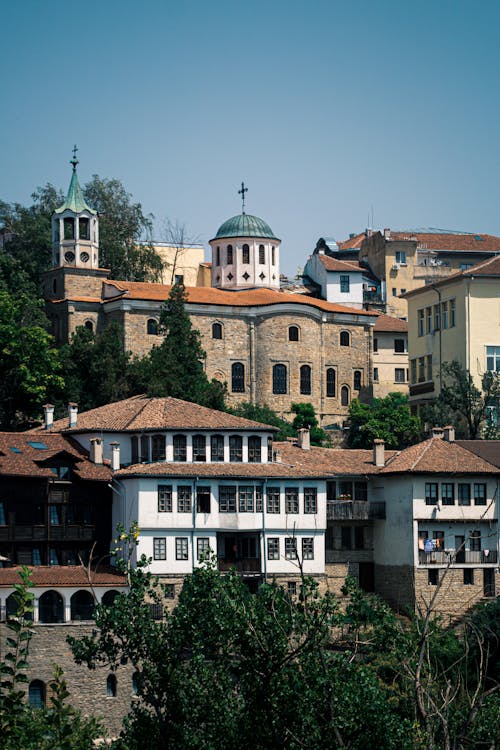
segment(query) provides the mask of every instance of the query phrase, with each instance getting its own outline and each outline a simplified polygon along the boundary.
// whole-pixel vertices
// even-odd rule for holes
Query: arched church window
[[[350,347],[350,335],[348,331],[342,331],[340,334],[340,346]]]
[[[111,674],[107,676],[106,685],[106,691],[107,697],[116,697],[117,693],[117,680],[115,674]]]
[[[343,385],[341,389],[341,405],[343,406],[347,406],[349,405],[350,397],[349,390],[348,386],[344,385]]]
[[[311,395],[311,367],[308,365],[302,365],[300,368],[300,393],[303,395]]]
[[[212,324],[212,338],[220,340],[223,337],[222,334],[223,333],[222,324],[218,322],[216,322]]]
[[[277,364],[273,366],[273,394],[287,394],[287,367],[283,364]]]
[[[233,245],[229,244],[226,249],[226,261],[227,265],[232,265],[233,263]]]
[[[74,240],[75,236],[74,219],[72,218],[64,218],[64,240]]]
[[[265,263],[265,248],[263,244],[262,244],[260,245],[259,246],[259,264],[264,265]]]
[[[294,342],[299,341],[299,330],[298,326],[289,326],[288,331],[288,340]]]
[[[220,246],[218,246],[216,247],[215,264],[216,266],[220,266]]]
[[[158,321],[155,319],[150,318],[147,322],[147,334],[150,335],[158,335]]]
[[[33,680],[29,685],[28,697],[29,701],[29,706],[32,708],[41,708],[45,705],[46,697],[46,690],[45,683],[40,680]]]
[[[243,393],[245,390],[245,381],[244,365],[238,362],[237,363],[233,363],[231,372],[232,376],[231,381],[231,388],[232,392],[239,393]]]
[[[90,226],[88,218],[83,217],[79,219],[79,238],[83,240],[90,240]]]
[[[247,244],[243,244],[242,249],[242,260],[243,264],[249,264],[250,262],[250,252],[249,245]]]
[[[355,370],[353,376],[353,388],[358,391],[361,389],[362,383],[362,372],[358,370]]]
[[[336,397],[336,372],[334,368],[328,368],[326,372],[326,397]]]
[[[92,332],[93,330],[93,322],[89,320],[88,320],[84,322],[84,327]]]
[[[275,263],[275,248],[273,245],[271,249],[272,251],[272,258],[271,262],[274,267]]]

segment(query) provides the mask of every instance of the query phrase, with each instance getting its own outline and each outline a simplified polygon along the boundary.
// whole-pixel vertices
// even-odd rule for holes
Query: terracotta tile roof
[[[364,311],[333,303],[303,294],[297,295],[270,289],[258,289],[235,291],[230,291],[206,287],[186,287],[188,303],[240,307],[262,306],[282,304],[291,304],[308,305],[329,312],[348,313],[365,316],[371,316],[376,314],[369,311]],[[165,301],[169,294],[171,287],[167,285],[119,281],[105,281],[105,302],[111,302],[118,298],[147,300],[154,301]]]
[[[456,440],[457,444],[495,466],[500,468],[500,440]]]
[[[363,242],[366,238],[365,231],[359,234],[342,242],[339,242],[338,245],[340,249],[345,250],[343,249],[359,248],[362,246]]]
[[[89,582],[86,569],[81,566],[28,566],[31,574],[32,586],[39,587],[55,586],[60,587],[89,587]],[[127,587],[127,578],[111,568],[100,568],[91,572],[91,583],[95,586]],[[14,566],[7,568],[0,568],[0,587],[11,587],[20,582],[19,572],[22,566]]]
[[[461,278],[480,277],[496,277],[500,276],[500,255],[497,255],[480,262],[470,268],[463,271],[459,271],[433,283],[431,287],[441,287],[461,279]],[[402,298],[412,297],[429,289],[427,285],[407,292],[401,295]]]
[[[253,431],[258,430],[267,430],[276,431],[277,428],[254,421],[171,397],[155,398],[140,395],[112,403],[78,414],[77,427],[69,428],[67,419],[55,420],[51,432],[78,433],[84,431],[100,431],[104,432],[115,431],[136,431],[167,429],[220,429]],[[41,426],[30,432],[47,433]]]
[[[408,332],[408,322],[395,317],[384,315],[379,315],[374,327],[374,332]]]
[[[441,251],[484,252],[500,252],[500,237],[484,234],[441,232],[424,232],[407,230],[397,231],[391,231],[390,240],[417,240],[417,248]]]
[[[54,478],[54,473],[45,465],[47,461],[62,453],[68,454],[76,476],[85,480],[109,481],[111,474],[109,467],[104,465],[97,465],[88,460],[88,453],[75,442],[59,434],[52,434],[44,430],[39,430],[36,436],[33,431],[21,433],[0,432],[0,476],[9,476],[49,478]]]
[[[338,271],[363,272],[365,269],[361,267],[360,263],[357,261],[352,261],[342,260],[326,255],[318,255],[319,259],[327,271]]]
[[[449,442],[439,437],[434,437],[412,446],[400,452],[386,463],[380,474],[403,473],[428,473],[451,474],[500,474],[500,469],[467,450],[456,442]]]
[[[280,452],[281,462],[265,463],[170,463],[140,464],[128,467],[116,473],[115,477],[146,476],[186,477],[251,478],[296,478],[300,477],[323,478],[339,476],[361,476],[379,473],[379,469],[373,464],[373,452],[369,450],[355,450],[322,448],[312,447],[309,451],[287,442],[274,442],[272,450]],[[386,456],[392,457],[396,451],[386,451]]]

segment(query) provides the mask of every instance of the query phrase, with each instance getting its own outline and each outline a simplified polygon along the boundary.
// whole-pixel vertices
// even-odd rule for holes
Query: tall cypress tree
[[[185,309],[187,298],[185,288],[181,283],[172,287],[168,298],[162,307],[160,318],[160,332],[165,336],[162,344],[150,351],[148,366],[142,369],[148,394],[154,396],[169,396],[197,403],[213,408],[224,409],[225,386],[215,380],[209,381],[204,369],[206,354],[203,350],[199,331],[193,328],[190,318]]]

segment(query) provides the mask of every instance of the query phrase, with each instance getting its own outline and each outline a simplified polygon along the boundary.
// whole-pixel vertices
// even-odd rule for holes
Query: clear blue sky
[[[53,0],[5,0],[1,9],[0,199],[25,203],[36,186],[49,182],[66,189],[69,182],[71,147],[78,143],[82,183],[93,174],[121,179],[136,200],[156,216],[158,239],[163,218],[185,222],[189,233],[206,243],[225,219],[241,211],[237,192],[242,178],[249,187],[246,211],[263,217],[282,240],[282,270],[291,274],[304,263],[320,235],[342,239],[365,228],[373,205],[374,227],[411,228],[427,226],[500,234],[500,120],[499,1],[408,0],[174,0],[89,0],[78,4]]]

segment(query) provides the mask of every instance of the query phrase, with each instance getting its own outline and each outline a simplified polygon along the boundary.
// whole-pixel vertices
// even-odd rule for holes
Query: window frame
[[[267,560],[280,560],[280,541],[279,537],[267,537]]]
[[[439,496],[439,492],[438,488],[439,486],[437,482],[425,482],[425,504],[429,506],[435,506],[438,504]]]
[[[167,558],[166,537],[153,537],[153,560],[158,561],[165,561]]]
[[[282,363],[278,363],[272,366],[272,391],[274,395],[286,395],[288,392],[288,373],[287,366]]]
[[[301,395],[311,395],[312,391],[312,371],[311,366],[307,364],[300,365],[299,376],[299,389]]]
[[[293,487],[285,487],[285,514],[299,514],[299,489],[298,485]]]
[[[191,485],[177,485],[177,513],[192,513],[192,489]]]
[[[234,362],[231,366],[231,393],[245,393],[245,365],[241,362]]]
[[[175,559],[178,561],[185,561],[189,560],[189,548],[188,537],[175,537]]]
[[[243,439],[241,435],[229,435],[229,459],[231,463],[242,463],[243,459]]]
[[[302,551],[302,560],[314,560],[314,537],[302,537],[302,545],[301,543]]]
[[[297,560],[298,558],[297,541],[296,537],[285,537],[285,560]]]
[[[304,495],[304,514],[317,514],[318,508],[317,487],[311,487],[304,487],[303,493]]]
[[[280,514],[281,510],[280,495],[281,495],[279,487],[266,487],[266,512],[269,514]]]
[[[237,485],[219,485],[219,513],[236,513],[237,493]]]
[[[158,484],[157,491],[157,512],[160,513],[172,512],[172,507],[173,487],[170,483],[169,485],[163,484]]]

